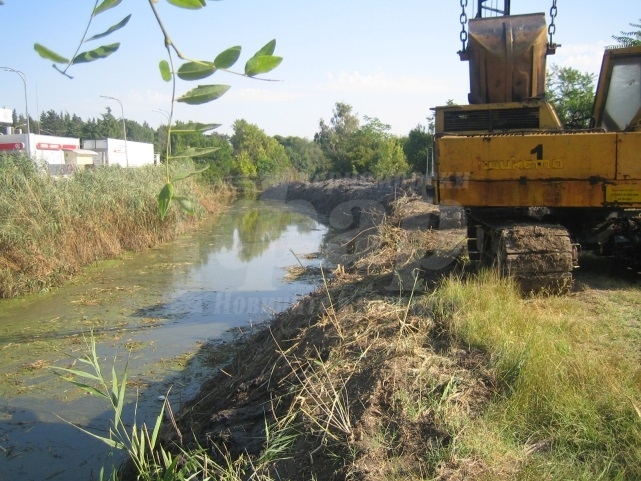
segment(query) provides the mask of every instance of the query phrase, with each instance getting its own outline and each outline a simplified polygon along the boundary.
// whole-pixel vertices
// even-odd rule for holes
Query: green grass
[[[486,271],[477,277],[464,280],[452,277],[430,299],[437,320],[443,330],[459,341],[487,353],[498,387],[497,393],[483,417],[467,427],[458,442],[483,458],[492,469],[491,479],[507,472],[516,479],[641,479],[641,375],[639,346],[638,314],[641,310],[641,293],[638,288],[627,286],[612,294],[586,290],[568,296],[521,298],[509,279],[503,279]]]

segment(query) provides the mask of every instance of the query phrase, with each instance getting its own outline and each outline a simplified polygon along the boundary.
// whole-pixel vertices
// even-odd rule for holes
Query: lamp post
[[[28,155],[31,155],[30,148],[30,143],[29,139],[30,135],[30,125],[28,109],[27,86],[26,79],[26,75],[22,72],[18,70],[14,69],[10,67],[0,67],[2,70],[15,73],[19,75],[23,83],[24,88],[25,104],[26,117],[27,137],[27,149]]]
[[[117,98],[108,96],[100,95],[100,97],[107,99],[114,100],[118,102],[121,108],[122,121],[123,125],[123,136],[125,144],[126,165],[127,169],[129,167],[128,156],[127,142],[126,135],[126,127],[124,115],[124,110],[122,102]]]
[[[167,124],[167,152],[170,157],[171,154],[171,144],[169,132],[170,116],[169,112],[165,110],[161,109],[154,109],[151,111],[159,113],[166,117],[168,123]]]

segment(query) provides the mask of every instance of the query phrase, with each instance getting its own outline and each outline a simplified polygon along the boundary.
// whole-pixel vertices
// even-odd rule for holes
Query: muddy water
[[[243,201],[237,203],[217,221],[206,223],[195,233],[164,246],[92,267],[62,288],[21,299],[0,302],[0,479],[84,481],[97,478],[101,466],[110,467],[121,460],[120,454],[109,455],[107,446],[83,433],[68,423],[80,425],[104,436],[112,414],[102,400],[87,394],[55,375],[51,368],[74,366],[74,358],[86,353],[83,337],[93,330],[103,368],[108,374],[114,361],[119,372],[128,364],[130,382],[127,418],[134,419],[133,406],[138,405],[137,420],[153,421],[161,405],[160,397],[168,393],[173,406],[178,409],[182,401],[193,395],[200,383],[214,367],[204,362],[201,347],[204,343],[223,342],[235,333],[239,334],[286,308],[315,287],[310,283],[289,283],[283,280],[285,268],[298,263],[318,265],[319,260],[305,260],[305,254],[318,252],[325,230],[314,218],[282,205]]]

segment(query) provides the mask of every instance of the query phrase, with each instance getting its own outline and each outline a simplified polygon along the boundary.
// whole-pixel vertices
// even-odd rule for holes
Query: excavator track
[[[572,270],[577,264],[577,250],[571,241],[567,229],[559,225],[527,222],[515,224],[511,223],[478,225],[476,244],[479,248],[480,259],[484,264],[495,266],[504,275],[510,276],[516,280],[524,293],[547,291],[556,292],[567,290],[572,284]]]

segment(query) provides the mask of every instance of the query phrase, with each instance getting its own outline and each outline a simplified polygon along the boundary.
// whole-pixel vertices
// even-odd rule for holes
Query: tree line
[[[405,136],[395,136],[390,131],[390,126],[375,118],[357,115],[349,104],[337,102],[330,122],[320,119],[318,132],[310,139],[294,136],[269,136],[259,127],[241,119],[234,121],[232,135],[196,132],[170,135],[170,152],[179,152],[189,148],[215,148],[216,150],[206,155],[194,158],[195,163],[210,167],[203,174],[206,179],[213,181],[228,178],[259,179],[271,176],[296,175],[312,178],[332,174],[337,175],[368,174],[378,177],[386,175],[403,175],[413,172],[425,173],[427,155],[432,137],[430,124],[419,124]],[[42,113],[37,121],[30,119],[31,131],[47,135],[90,139],[123,138],[123,123],[113,115],[109,107],[99,117],[84,120],[78,115],[50,110]],[[146,121],[141,124],[133,120],[125,119],[126,140],[152,143],[164,163],[167,140],[167,125],[162,125],[155,130]],[[26,118],[14,111],[14,126],[26,125]],[[177,121],[172,128],[177,131],[191,122]]]
[[[194,159],[195,163],[210,167],[203,174],[204,178],[213,182],[228,178],[245,179],[252,182],[266,177],[303,176],[310,179],[331,175],[370,175],[376,178],[414,173],[429,175],[431,148],[433,140],[433,119],[428,117],[404,136],[392,135],[390,125],[375,117],[359,116],[348,103],[336,102],[330,120],[320,119],[318,129],[312,140],[294,136],[269,136],[259,127],[241,119],[234,121],[232,135],[196,132],[171,136],[170,145],[172,152],[178,152],[190,148],[215,148],[213,152]],[[595,75],[569,67],[552,65],[547,80],[547,94],[564,126],[569,129],[589,127],[595,92]],[[110,138],[122,138],[123,124],[108,107],[100,117],[86,120],[68,112],[60,113],[51,110],[42,113],[37,121],[30,119],[32,131],[57,136],[91,139]],[[152,143],[164,163],[167,141],[167,125],[154,129],[146,122],[140,123],[125,118],[127,140]],[[641,44],[641,31],[622,32],[622,37],[614,37],[621,45],[628,46]],[[14,111],[13,118],[14,126],[26,125],[26,118]],[[190,123],[176,122],[174,128],[178,129]]]

